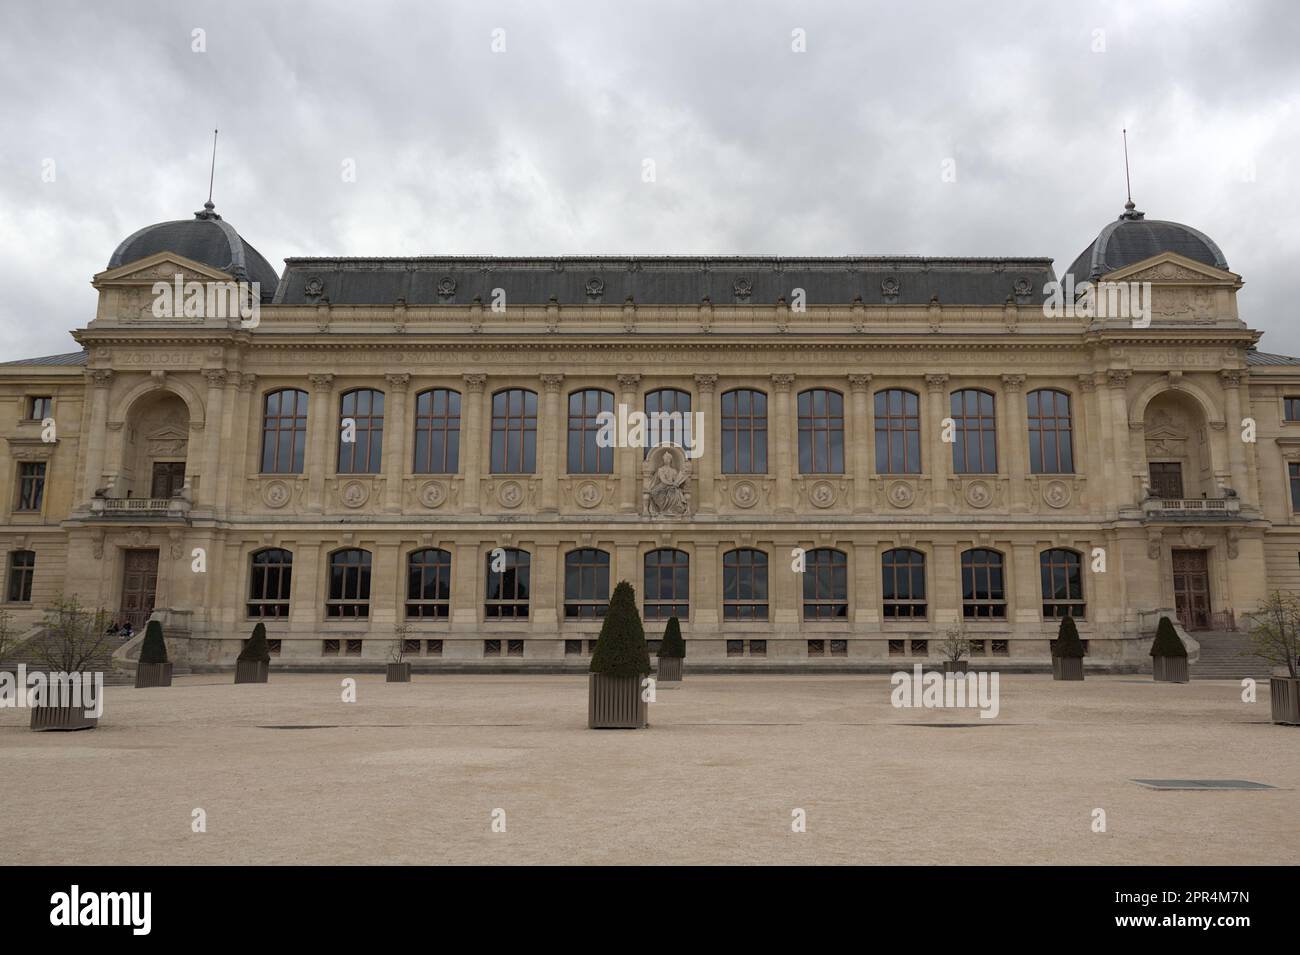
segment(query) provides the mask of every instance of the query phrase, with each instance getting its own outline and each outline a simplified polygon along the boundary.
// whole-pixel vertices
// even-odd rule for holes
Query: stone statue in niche
[[[689,515],[689,483],[691,471],[689,462],[682,448],[665,445],[653,450],[643,465],[645,512],[653,518],[683,518]]]

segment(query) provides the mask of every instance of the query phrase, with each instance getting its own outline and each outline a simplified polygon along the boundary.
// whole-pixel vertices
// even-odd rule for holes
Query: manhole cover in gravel
[[[1230,779],[1132,779],[1133,782],[1158,790],[1194,790],[1199,791],[1222,790],[1261,790],[1273,789],[1277,787],[1246,780]]]

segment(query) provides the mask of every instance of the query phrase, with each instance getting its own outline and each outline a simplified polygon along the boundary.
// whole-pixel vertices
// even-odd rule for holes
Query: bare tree
[[[941,644],[942,651],[947,659],[955,664],[970,653],[970,644],[960,627],[954,627],[947,630],[946,635]]]
[[[46,637],[36,643],[36,650],[39,657],[50,670],[71,673],[81,672],[91,665],[109,643],[107,629],[110,615],[102,609],[93,611],[83,608],[75,597],[67,598],[60,595],[45,612]]]
[[[0,610],[0,664],[2,664],[7,654],[15,648],[17,642],[12,627],[12,616],[8,611]]]
[[[406,650],[406,641],[409,630],[408,625],[402,623],[394,627],[394,638],[390,650],[390,660],[394,663],[403,663]]]
[[[1300,653],[1300,594],[1273,591],[1257,611],[1250,614],[1250,637],[1255,653],[1274,666],[1286,666],[1291,679],[1297,678],[1297,658]]]

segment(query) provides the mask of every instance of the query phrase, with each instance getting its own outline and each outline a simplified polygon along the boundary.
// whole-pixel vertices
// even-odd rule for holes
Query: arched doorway
[[[1209,430],[1203,410],[1191,396],[1175,391],[1166,391],[1149,401],[1144,413],[1144,442],[1147,464],[1146,478],[1149,497],[1170,501],[1214,498],[1219,496],[1219,489],[1215,478]]]

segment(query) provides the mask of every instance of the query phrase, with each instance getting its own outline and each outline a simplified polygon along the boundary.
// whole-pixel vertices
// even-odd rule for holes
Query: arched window
[[[847,618],[848,601],[847,557],[843,551],[827,548],[818,548],[806,552],[803,579],[803,619],[811,621]]]
[[[951,415],[955,424],[953,451],[953,461],[954,473],[992,474],[997,472],[996,445],[996,426],[994,396],[988,392],[976,389],[966,389],[951,393]]]
[[[881,559],[882,577],[883,614],[886,619],[924,619],[927,615],[925,555],[919,551],[908,548],[895,548],[884,552]]]
[[[1086,609],[1084,598],[1081,554],[1068,549],[1058,548],[1043,551],[1040,555],[1040,567],[1044,618],[1058,618],[1069,616],[1079,619],[1084,618]]]
[[[382,470],[382,454],[384,411],[384,393],[373,389],[355,389],[342,394],[340,401],[340,434],[338,464],[338,474],[379,474]]]
[[[881,474],[920,474],[921,467],[919,397],[916,393],[902,389],[890,389],[877,392],[874,398],[874,412],[876,471]]]
[[[842,474],[844,470],[843,396],[839,392],[823,389],[812,389],[799,393],[798,398],[799,468],[801,474]]]
[[[527,551],[512,548],[490,550],[486,556],[485,603],[485,617],[489,619],[525,619],[529,617],[530,581],[530,555]]]
[[[344,549],[331,554],[329,560],[329,594],[326,606],[326,616],[330,618],[368,618],[371,581],[371,553],[361,549]]]
[[[419,393],[416,398],[414,472],[422,474],[453,474],[459,471],[460,420],[461,395],[457,391],[445,389],[431,389]]]
[[[646,443],[642,457],[648,456],[651,449],[659,444],[668,442],[688,447],[692,439],[691,396],[688,392],[677,389],[665,388],[648,392],[645,396],[645,413],[647,417]]]
[[[613,472],[614,447],[611,443],[601,448],[598,438],[602,426],[600,416],[602,412],[613,414],[615,398],[611,392],[599,389],[588,389],[573,392],[569,395],[567,469],[569,474],[608,474]]]
[[[565,555],[565,591],[564,615],[570,619],[588,619],[603,618],[606,614],[610,598],[609,578],[610,574],[610,555],[601,549],[583,548],[570,551]]]
[[[648,551],[644,559],[644,619],[649,620],[665,620],[674,616],[685,621],[689,616],[689,556],[685,551],[669,548]]]
[[[735,621],[764,621],[768,619],[768,557],[764,551],[748,548],[739,548],[725,552],[723,556],[723,599],[724,619]]]
[[[7,600],[14,603],[29,603],[31,600],[36,554],[29,550],[10,551],[9,558]]]
[[[721,395],[722,474],[762,474],[767,472],[767,397],[761,390],[735,389]]]
[[[414,550],[407,557],[407,597],[405,607],[406,617],[416,619],[445,619],[449,617],[452,555],[448,551],[437,548]]]
[[[282,389],[265,394],[263,411],[261,473],[302,474],[304,467],[308,406],[308,394],[298,389]]]
[[[961,559],[963,598],[963,617],[975,619],[1004,619],[1006,615],[1006,600],[1003,555],[991,549],[977,548],[962,552]]]
[[[266,548],[253,553],[250,558],[250,578],[247,607],[247,616],[251,618],[288,618],[291,595],[293,554],[289,551],[279,548]]]
[[[1072,427],[1070,396],[1064,392],[1051,389],[1042,389],[1029,392],[1027,396],[1030,466],[1031,474],[1073,474]]]
[[[507,389],[495,393],[492,398],[491,472],[511,474],[536,473],[537,425],[537,393],[524,389]]]

